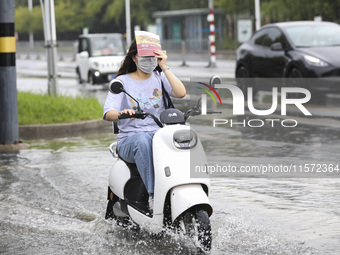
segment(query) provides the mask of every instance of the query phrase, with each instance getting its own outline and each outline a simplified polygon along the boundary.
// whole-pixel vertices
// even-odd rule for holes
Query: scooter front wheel
[[[178,222],[178,226],[183,233],[187,236],[194,241],[194,243],[197,248],[198,253],[205,253],[210,251],[212,242],[212,237],[210,221],[208,214],[205,210],[201,209],[196,209],[187,211],[181,215]]]

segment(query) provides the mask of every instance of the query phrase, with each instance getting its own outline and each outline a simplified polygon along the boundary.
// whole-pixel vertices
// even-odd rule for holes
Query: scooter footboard
[[[178,216],[182,214],[185,211],[194,206],[201,205],[207,210],[209,217],[212,213],[212,209],[207,195],[202,188],[201,184],[188,184],[175,187],[171,190],[171,211],[172,221],[174,222]]]

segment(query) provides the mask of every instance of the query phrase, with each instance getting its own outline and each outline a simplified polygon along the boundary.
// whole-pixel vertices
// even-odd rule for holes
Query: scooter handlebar
[[[136,112],[136,113],[131,115],[126,113],[123,113],[118,115],[118,119],[126,119],[133,118],[144,119],[147,115],[146,113]]]
[[[123,113],[118,115],[118,118],[119,120],[124,119],[136,118],[137,119],[144,119],[148,116],[152,118],[158,126],[162,128],[163,126],[163,124],[159,121],[157,117],[156,117],[152,114],[145,112],[134,112],[136,113],[131,115],[129,114]]]
[[[221,111],[217,111],[207,110],[207,114],[222,114],[222,112]]]

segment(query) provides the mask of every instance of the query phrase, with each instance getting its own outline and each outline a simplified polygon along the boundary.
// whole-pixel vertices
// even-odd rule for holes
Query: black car
[[[299,83],[300,87],[304,87],[308,89],[312,92],[324,93],[335,92],[340,92],[340,25],[330,22],[298,21],[296,22],[286,22],[270,24],[264,26],[259,30],[255,32],[249,40],[241,45],[237,50],[236,78],[241,89],[246,92],[246,87],[251,86],[254,88],[255,92],[259,90],[271,90],[274,83],[270,86],[268,80],[276,79],[293,81],[290,85]],[[261,82],[258,81],[260,77]]]

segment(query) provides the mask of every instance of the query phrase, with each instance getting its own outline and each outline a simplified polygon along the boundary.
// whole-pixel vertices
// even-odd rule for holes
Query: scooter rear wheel
[[[212,237],[210,221],[208,214],[205,210],[201,209],[193,209],[195,210],[188,211],[183,214],[178,221],[179,227],[183,233],[191,239],[192,239],[194,243],[197,248],[198,253],[205,253],[210,251],[212,242]]]

